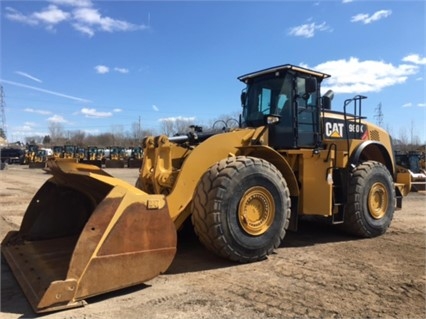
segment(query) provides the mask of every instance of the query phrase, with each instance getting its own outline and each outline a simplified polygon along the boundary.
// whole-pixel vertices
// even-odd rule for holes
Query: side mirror
[[[246,101],[247,96],[247,92],[245,91],[244,90],[241,94],[241,98],[240,96],[241,101],[241,105],[244,106]]]
[[[307,93],[311,93],[316,91],[317,89],[317,79],[315,78],[307,78],[305,84],[305,92]]]

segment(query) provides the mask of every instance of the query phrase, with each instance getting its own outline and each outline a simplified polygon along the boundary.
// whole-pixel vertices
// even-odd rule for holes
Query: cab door
[[[298,76],[295,80],[295,110],[296,120],[297,148],[307,148],[316,147],[320,144],[319,117],[319,88],[316,79],[311,77],[304,77]]]

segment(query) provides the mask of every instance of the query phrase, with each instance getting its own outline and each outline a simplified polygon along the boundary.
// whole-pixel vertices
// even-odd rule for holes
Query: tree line
[[[233,128],[238,127],[238,114],[228,114],[219,117],[204,124],[196,123],[194,119],[182,118],[166,119],[160,120],[160,127],[158,131],[146,128],[142,128],[138,122],[132,123],[130,131],[125,131],[121,125],[116,125],[112,126],[109,132],[94,134],[88,133],[83,130],[67,130],[61,123],[51,122],[48,127],[49,134],[44,136],[38,135],[28,136],[24,139],[26,144],[41,144],[45,146],[60,145],[70,144],[84,147],[87,146],[116,146],[131,147],[140,146],[143,139],[147,136],[164,134],[162,135],[171,136],[185,134],[189,132],[191,126],[196,125],[201,126],[204,130],[217,129],[221,129],[224,127]]]

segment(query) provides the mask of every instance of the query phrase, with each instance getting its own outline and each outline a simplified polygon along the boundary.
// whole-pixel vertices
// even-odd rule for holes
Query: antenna
[[[383,115],[382,110],[382,103],[380,102],[375,109],[376,114],[374,116],[376,120],[376,123],[380,126],[382,126],[383,122],[384,113]]]

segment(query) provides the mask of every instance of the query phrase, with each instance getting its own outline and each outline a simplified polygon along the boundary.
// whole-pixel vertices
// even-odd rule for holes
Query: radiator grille
[[[373,140],[380,141],[380,135],[378,131],[376,130],[372,130],[368,133],[370,133],[370,139]]]

